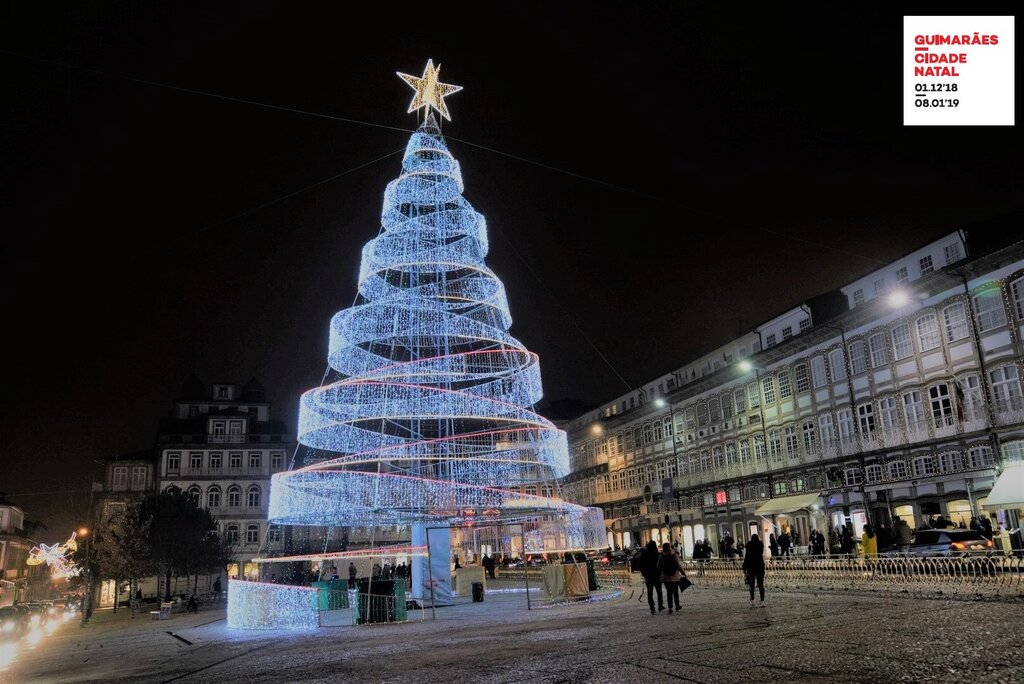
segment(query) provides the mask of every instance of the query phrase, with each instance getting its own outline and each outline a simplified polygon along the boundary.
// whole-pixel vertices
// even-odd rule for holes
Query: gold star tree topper
[[[463,86],[441,83],[439,79],[440,64],[435,68],[432,59],[428,59],[422,76],[418,77],[400,72],[396,72],[398,76],[414,89],[415,93],[408,110],[408,114],[426,107],[428,115],[431,108],[437,111],[444,119],[451,120],[444,98],[461,90]]]

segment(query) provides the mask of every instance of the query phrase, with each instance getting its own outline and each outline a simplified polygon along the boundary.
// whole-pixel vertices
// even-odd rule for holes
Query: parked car
[[[28,617],[27,613],[13,606],[0,607],[0,642],[18,640],[28,629]]]
[[[946,529],[926,529],[915,532],[907,555],[914,557],[927,557],[931,556],[948,557],[971,557],[992,555],[995,549],[992,541],[986,538],[978,531],[967,529],[950,528]],[[879,554],[884,557],[899,557],[903,555],[898,547],[894,546],[886,549]]]

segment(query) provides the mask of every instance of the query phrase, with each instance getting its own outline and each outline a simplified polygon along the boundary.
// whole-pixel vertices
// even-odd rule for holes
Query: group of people
[[[664,542],[659,553],[657,542],[650,540],[640,555],[640,572],[644,577],[650,610],[652,615],[665,610],[666,597],[668,613],[678,612],[681,607],[679,597],[680,585],[687,577],[675,548],[668,542]],[[654,602],[655,591],[657,596],[657,611]],[[667,596],[663,597],[663,585]]]
[[[772,532],[769,537],[769,547],[772,557],[786,557],[790,556],[795,546],[799,545],[799,532],[791,528],[783,530],[778,537]]]
[[[410,573],[410,568],[404,562],[393,566],[386,562],[382,566],[375,562],[372,567],[371,576],[374,581],[397,579],[406,579]],[[354,565],[350,565],[350,580],[351,582]]]

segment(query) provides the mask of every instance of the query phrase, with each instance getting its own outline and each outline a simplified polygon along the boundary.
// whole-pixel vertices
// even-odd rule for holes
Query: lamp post
[[[86,540],[85,545],[86,550],[85,555],[85,572],[86,576],[85,589],[85,595],[82,608],[81,627],[85,627],[91,617],[92,597],[92,576],[90,564],[90,550],[91,530],[86,527],[83,527],[78,530],[78,536],[84,536]]]

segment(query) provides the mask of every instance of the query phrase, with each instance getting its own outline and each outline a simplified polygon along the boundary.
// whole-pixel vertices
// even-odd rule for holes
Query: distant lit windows
[[[922,396],[920,391],[914,391],[903,394],[904,411],[908,427],[920,429],[924,422],[924,411],[922,403]]]
[[[808,368],[806,364],[801,364],[794,367],[794,374],[796,389],[797,393],[807,392],[810,388],[810,380],[808,374]]]
[[[939,334],[937,317],[934,313],[929,313],[916,320],[916,324],[919,346],[922,352],[937,348],[941,345]]]
[[[898,426],[898,411],[895,397],[886,397],[879,400],[879,411],[881,423],[884,429],[893,429]]]
[[[1000,288],[991,288],[980,293],[974,297],[975,310],[977,314],[978,331],[983,332],[1006,325],[1007,321]]]
[[[792,387],[790,375],[787,371],[781,371],[778,376],[778,385],[779,397],[783,399],[788,398],[792,396]]]
[[[910,329],[908,324],[901,324],[894,327],[892,331],[894,358],[898,360],[909,357],[913,355],[913,347],[910,334]]]
[[[920,258],[919,263],[920,271],[921,275],[925,275],[932,272],[934,269],[931,255],[927,255],[927,256]]]
[[[842,348],[831,351],[829,354],[829,365],[831,372],[833,381],[844,380],[847,376],[845,366],[844,353]]]
[[[861,341],[854,341],[849,346],[851,372],[855,375],[866,372],[867,368],[867,357],[865,344]]]
[[[1013,282],[1011,286],[1011,290],[1013,297],[1016,314],[1019,320],[1024,320],[1024,277]]]
[[[131,481],[130,488],[134,490],[140,490],[145,488],[147,477],[147,470],[146,466],[133,466],[131,469]]]
[[[869,337],[869,350],[871,358],[871,362],[872,368],[879,368],[885,366],[888,362],[888,347],[886,337],[884,333],[879,333]]]
[[[994,370],[990,373],[992,392],[997,405],[1002,410],[1019,410],[1022,406],[1022,393],[1016,366],[1008,365]]]
[[[811,372],[813,387],[817,389],[823,387],[827,384],[827,379],[825,361],[824,357],[820,356],[814,356],[811,360]]]
[[[968,322],[964,305],[961,301],[946,307],[943,311],[943,319],[946,338],[948,342],[952,342],[962,339],[967,338],[969,334]]]

